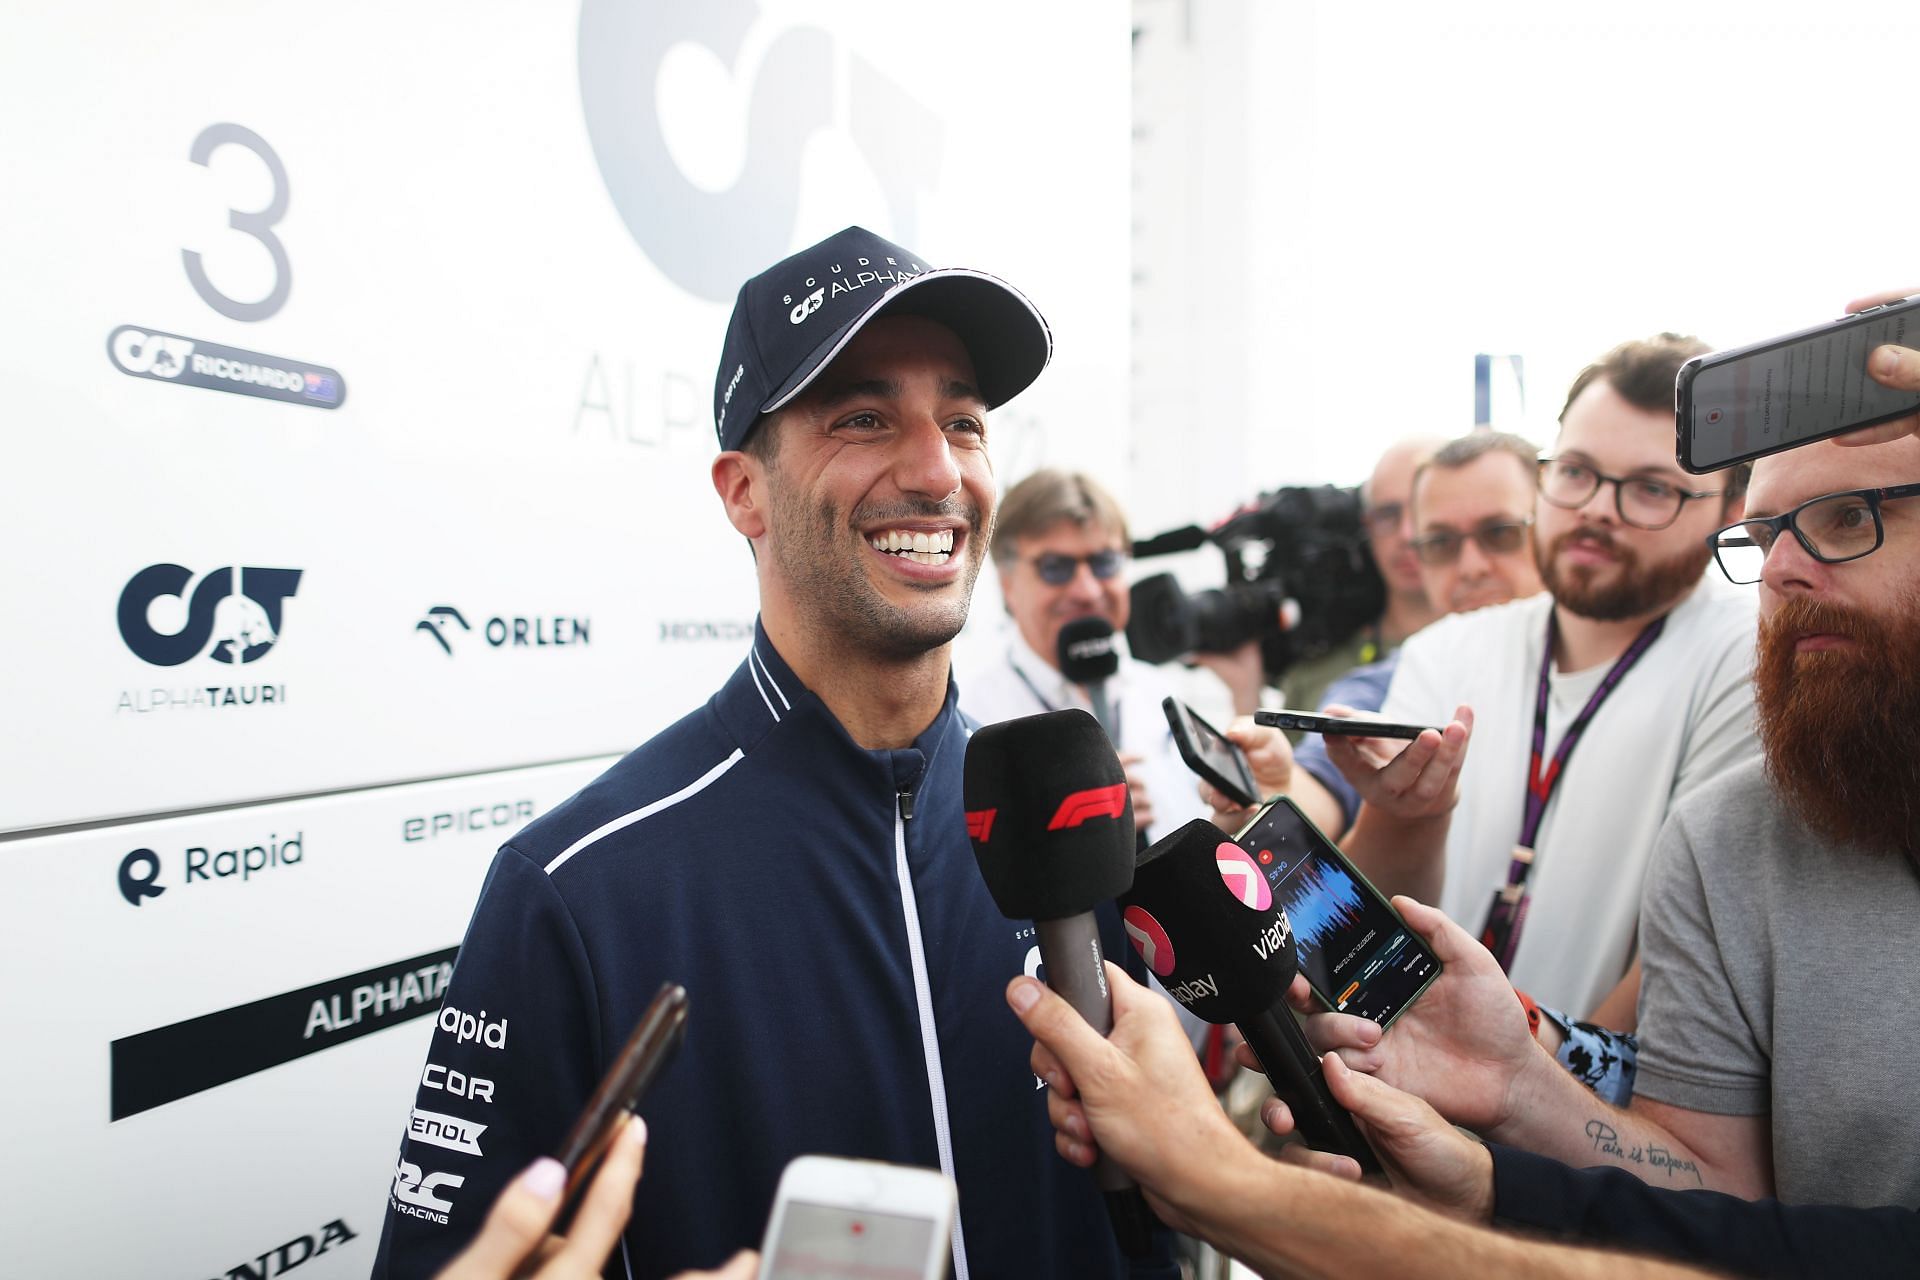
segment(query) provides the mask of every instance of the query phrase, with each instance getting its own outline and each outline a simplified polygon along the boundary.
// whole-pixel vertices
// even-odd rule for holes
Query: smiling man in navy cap
[[[1027,968],[1032,932],[1001,917],[980,879],[965,832],[960,791],[966,736],[949,673],[949,645],[963,624],[991,528],[996,492],[987,450],[987,414],[1036,379],[1052,351],[1045,321],[1018,290],[977,270],[941,268],[860,228],[849,228],[755,276],[739,292],[716,377],[714,485],[732,525],[752,546],[762,614],[745,661],[717,694],[503,846],[488,877],[445,1002],[502,1031],[495,1042],[436,1030],[425,1080],[453,1071],[491,1085],[485,1102],[422,1089],[393,1184],[377,1274],[426,1274],[477,1229],[498,1189],[533,1157],[555,1147],[662,981],[682,982],[692,997],[687,1043],[642,1105],[650,1126],[649,1166],[622,1249],[635,1276],[713,1265],[759,1237],[781,1168],[796,1154],[822,1152],[939,1167],[959,1184],[954,1276],[1093,1277],[1127,1274],[1097,1190],[1085,1174],[1059,1161],[1021,1028],[998,1005],[1004,983]],[[1101,918],[1107,954],[1132,956],[1110,907]],[[1172,1275],[1158,1260],[1134,1273]]]

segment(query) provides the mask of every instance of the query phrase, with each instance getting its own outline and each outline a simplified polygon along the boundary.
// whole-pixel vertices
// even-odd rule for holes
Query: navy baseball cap
[[[971,356],[980,390],[989,408],[998,407],[1030,385],[1049,362],[1052,347],[1049,327],[1032,303],[1013,286],[984,272],[963,268],[930,268],[921,257],[862,228],[850,227],[801,251],[747,281],[740,290],[730,320],[715,385],[714,410],[720,449],[738,450],[761,415],[779,409],[804,391],[871,319],[883,314],[920,315],[953,329]]]

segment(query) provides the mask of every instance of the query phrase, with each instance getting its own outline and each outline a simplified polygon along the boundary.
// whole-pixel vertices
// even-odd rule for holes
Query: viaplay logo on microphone
[[[1171,938],[1157,920],[1139,905],[1130,905],[1123,911],[1123,926],[1134,947],[1152,972],[1163,979],[1173,973],[1177,963]]]
[[[1261,869],[1245,851],[1231,842],[1222,842],[1214,853],[1216,866],[1225,885],[1243,905],[1257,912],[1269,911],[1273,904],[1272,893]]]

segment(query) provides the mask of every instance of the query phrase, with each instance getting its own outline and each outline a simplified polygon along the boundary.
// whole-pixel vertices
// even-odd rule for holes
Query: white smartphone
[[[761,1251],[760,1280],[940,1280],[947,1275],[956,1196],[952,1182],[936,1170],[826,1156],[800,1156],[788,1164],[782,1176]]]

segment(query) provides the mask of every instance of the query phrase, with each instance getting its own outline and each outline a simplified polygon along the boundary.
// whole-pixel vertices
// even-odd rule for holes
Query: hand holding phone
[[[1244,751],[1176,698],[1166,697],[1162,706],[1179,753],[1189,769],[1243,809],[1259,803],[1259,789]]]
[[[1285,730],[1336,736],[1406,739],[1416,738],[1429,728],[1441,733],[1441,727],[1391,722],[1359,716],[1344,717],[1294,710],[1256,710],[1254,717],[1256,723]]]
[[[646,1009],[633,1032],[554,1156],[567,1172],[563,1211],[576,1199],[596,1165],[661,1070],[667,1065],[683,1040],[688,1009],[687,990],[675,983],[664,983]]]
[[[1320,1001],[1333,1011],[1351,1013],[1388,1026],[1439,976],[1442,967],[1422,938],[1411,930],[1377,889],[1291,801],[1282,796],[1264,809],[1235,841],[1259,866],[1274,899],[1282,903],[1293,926],[1299,968]]]
[[[793,1159],[782,1175],[761,1251],[761,1280],[851,1280],[880,1276],[917,1280],[938,1280],[946,1274],[956,1197],[954,1184],[938,1171],[871,1161],[811,1155]]]
[[[1868,375],[1868,356],[1880,346],[1920,347],[1920,294],[1870,305],[1852,315],[1775,338],[1693,358],[1680,368],[1676,381],[1677,461],[1694,475],[1719,470],[1772,453],[1900,419],[1920,411],[1920,388],[1887,385]]]

